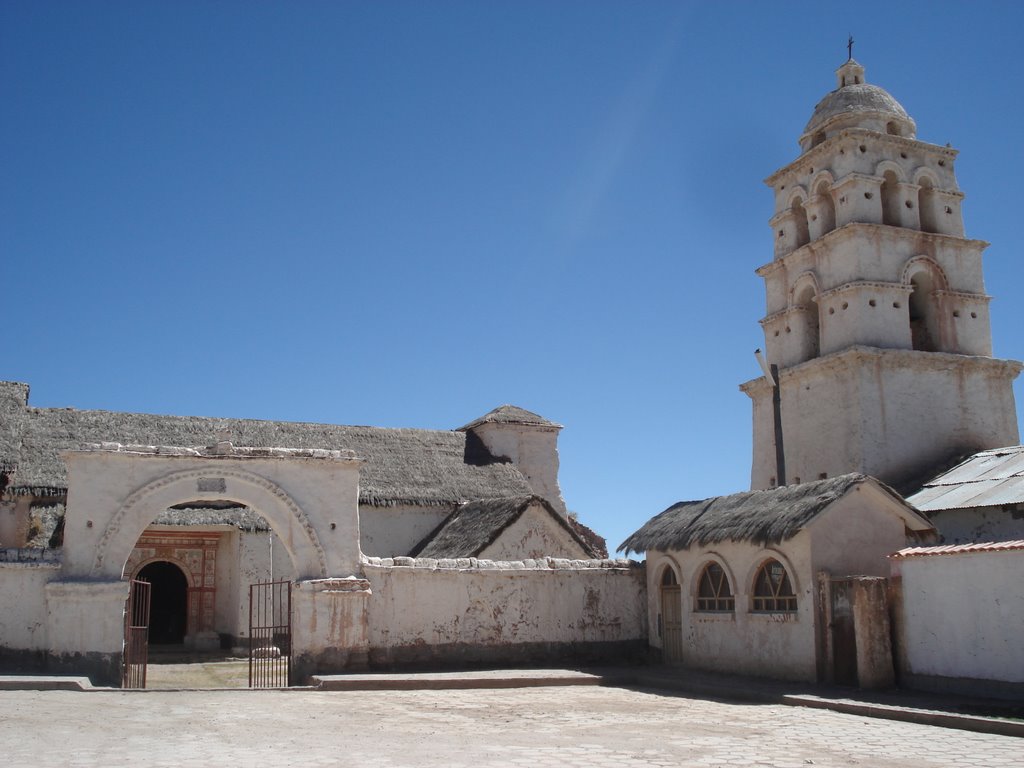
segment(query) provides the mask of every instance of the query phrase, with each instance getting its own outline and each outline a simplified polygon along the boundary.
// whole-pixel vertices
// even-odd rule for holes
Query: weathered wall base
[[[943,694],[950,694],[1010,700],[1024,703],[1024,683],[985,679],[923,675],[906,672],[900,675],[901,687],[918,690]]]
[[[15,675],[19,674],[85,676],[96,686],[120,687],[122,657],[121,653],[54,653],[42,650],[31,650],[0,648],[0,673]]]
[[[497,645],[458,643],[431,645],[424,643],[370,649],[369,664],[372,669],[463,669],[518,666],[527,664],[531,666],[583,666],[599,664],[626,664],[646,662],[649,658],[649,649],[646,639],[602,642],[539,642]]]

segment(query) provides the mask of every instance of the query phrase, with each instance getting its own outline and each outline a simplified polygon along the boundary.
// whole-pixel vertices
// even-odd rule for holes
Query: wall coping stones
[[[116,442],[87,443],[83,448],[83,452],[104,452],[170,456],[186,456],[208,458],[303,458],[353,461],[358,460],[354,451],[321,449],[274,447],[250,447],[234,446],[229,442],[220,442],[210,446],[201,447],[163,446],[128,444],[123,444]]]
[[[494,571],[524,571],[627,570],[645,567],[644,563],[624,558],[612,559],[571,560],[563,558],[542,558],[519,561],[498,561],[474,558],[441,559],[404,557],[384,558],[363,555],[362,565],[374,568],[411,568],[436,571],[440,570],[473,571],[489,570]]]
[[[51,548],[0,548],[0,564],[34,567],[40,567],[59,568],[62,563],[62,550]]]

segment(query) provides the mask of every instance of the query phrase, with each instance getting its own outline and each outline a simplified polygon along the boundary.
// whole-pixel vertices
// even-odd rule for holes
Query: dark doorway
[[[179,567],[169,562],[153,562],[142,568],[135,578],[152,584],[149,632],[149,644],[154,645],[179,645],[183,643],[187,627],[188,582],[185,575]]]

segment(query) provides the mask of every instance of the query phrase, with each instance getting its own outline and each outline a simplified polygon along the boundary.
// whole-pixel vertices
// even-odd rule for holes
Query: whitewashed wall
[[[377,507],[360,504],[359,513],[360,543],[361,551],[367,556],[390,557],[408,555],[413,549],[418,544],[439,526],[453,510],[454,505],[417,507],[411,506]]]
[[[929,515],[941,534],[943,544],[954,544],[1024,540],[1024,504],[1017,504],[1015,508],[1005,509],[1001,507],[977,507],[936,511],[930,511]]]
[[[707,547],[694,547],[686,551],[648,553],[648,594],[651,646],[662,648],[662,639],[658,633],[658,616],[661,612],[660,585],[665,568],[672,568],[681,586],[683,665],[694,668],[775,678],[812,681],[816,679],[814,582],[809,549],[810,536],[805,530],[777,547],[769,548],[742,542],[725,542]],[[770,557],[785,565],[798,600],[795,613],[756,613],[752,611],[753,582],[758,569]],[[698,612],[696,599],[700,575],[709,562],[717,562],[726,572],[735,597],[735,613]]]
[[[1024,585],[1024,549],[998,551],[980,551],[893,558],[893,576],[900,579],[902,598],[896,612],[902,684],[915,688],[1018,697],[1024,695]]]
[[[254,532],[236,531],[222,539],[218,553],[217,632],[231,634],[237,641],[248,636],[249,604],[249,585],[259,581],[295,579],[295,571],[287,550],[274,533],[267,531]],[[271,567],[271,551],[274,555]]]
[[[45,585],[59,573],[58,563],[0,562],[0,646],[5,650],[38,650],[47,648],[47,609]],[[18,556],[16,549],[7,551],[11,560],[15,560]]]
[[[368,613],[369,663],[376,665],[441,663],[445,664],[501,662],[506,664],[521,660],[610,659],[643,652],[647,642],[644,571],[641,565],[623,561],[528,560],[510,563],[471,559],[448,561],[368,558],[364,569],[371,591]]]

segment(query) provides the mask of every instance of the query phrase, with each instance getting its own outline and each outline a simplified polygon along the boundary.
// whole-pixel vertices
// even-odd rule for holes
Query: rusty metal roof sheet
[[[982,552],[1005,551],[1024,551],[1024,540],[1014,540],[1001,542],[979,543],[925,547],[911,547],[900,550],[888,557],[895,559],[914,557],[960,554]]]
[[[988,507],[1024,503],[1024,445],[982,451],[973,455],[957,466],[929,481],[920,491],[908,497],[907,501],[922,511],[929,512],[958,508]]]

